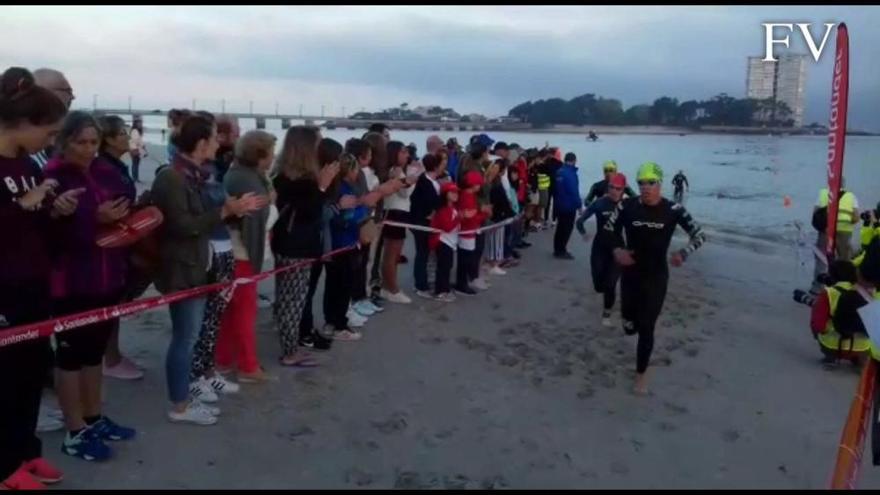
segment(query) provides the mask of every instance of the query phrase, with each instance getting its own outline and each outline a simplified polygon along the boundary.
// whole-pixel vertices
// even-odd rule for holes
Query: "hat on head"
[[[483,175],[477,171],[473,170],[466,173],[464,181],[466,187],[481,186],[483,185],[484,181]]]
[[[453,182],[446,182],[441,186],[440,193],[442,195],[444,195],[450,192],[459,192],[459,189],[457,185]]]
[[[603,163],[602,168],[603,166],[603,171],[612,171],[616,172],[618,168],[616,161],[612,160],[608,160]]]
[[[663,173],[662,168],[654,162],[644,162],[640,167],[637,174],[637,181],[648,180],[655,180],[662,183]]]
[[[621,189],[626,187],[626,176],[621,173],[616,173],[610,177],[609,183],[610,185]]]
[[[476,137],[475,142],[484,146],[485,148],[490,149],[495,141],[486,134],[480,134]]]

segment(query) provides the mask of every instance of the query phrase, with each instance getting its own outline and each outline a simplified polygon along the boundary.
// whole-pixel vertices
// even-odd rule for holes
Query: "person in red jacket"
[[[515,153],[511,152],[511,158],[513,162],[512,168],[516,170],[519,180],[516,190],[517,194],[517,199],[520,206],[519,211],[525,212],[528,201],[528,165],[526,159],[526,152],[517,144],[510,144],[511,148],[515,149]],[[513,247],[519,249],[531,247],[531,243],[525,241],[528,231],[525,216],[513,225],[515,231],[515,235],[514,239],[515,243]]]
[[[442,233],[433,233],[430,240],[430,248],[436,252],[437,262],[435,281],[435,298],[443,302],[453,302],[455,298],[450,291],[450,275],[458,242],[458,235],[461,223],[461,217],[456,207],[458,201],[459,191],[457,184],[451,182],[442,184],[440,193],[443,206],[437,210],[432,218],[431,227],[441,230]]]
[[[487,217],[486,208],[492,208],[487,205],[480,209],[477,196],[484,183],[483,176],[479,171],[471,170],[464,175],[463,182],[464,188],[460,193],[458,208],[461,220],[461,233],[458,240],[458,262],[455,291],[460,294],[469,295],[475,295],[476,291],[471,287],[471,282],[479,277],[479,260],[476,256],[476,235],[473,231],[479,228]],[[477,287],[483,290],[488,289],[487,285]]]

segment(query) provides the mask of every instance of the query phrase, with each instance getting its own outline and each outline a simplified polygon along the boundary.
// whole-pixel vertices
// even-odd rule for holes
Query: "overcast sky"
[[[705,99],[722,92],[738,97],[745,96],[746,56],[764,54],[764,22],[813,22],[815,37],[821,37],[823,22],[847,22],[850,32],[851,54],[850,126],[880,130],[880,6],[826,7],[733,7],[587,6],[531,7],[396,6],[382,7],[172,7],[1,7],[0,12],[0,59],[6,65],[49,66],[66,72],[79,101],[73,104],[91,107],[93,95],[98,93],[98,105],[125,107],[130,94],[137,108],[190,107],[195,96],[199,108],[218,111],[224,97],[227,111],[246,111],[251,100],[256,111],[273,112],[277,101],[282,112],[319,114],[323,105],[328,116],[362,109],[377,110],[407,102],[412,106],[435,104],[496,117],[523,101],[559,96],[567,99],[587,92],[620,99],[626,107],[665,95],[685,99]],[[827,123],[834,32],[818,64],[810,58],[807,69],[806,120]],[[798,32],[792,35],[792,51],[808,52]],[[790,50],[777,45],[777,54]]]

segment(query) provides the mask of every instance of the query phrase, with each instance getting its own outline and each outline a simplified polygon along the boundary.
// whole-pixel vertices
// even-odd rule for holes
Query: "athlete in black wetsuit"
[[[615,260],[622,266],[621,285],[621,308],[624,330],[627,335],[638,334],[636,394],[647,394],[646,373],[653,347],[655,323],[662,309],[667,289],[669,273],[666,256],[676,225],[680,226],[691,236],[688,246],[670,255],[670,262],[675,266],[679,266],[705,242],[705,236],[688,212],[679,204],[661,197],[662,169],[654,162],[647,162],[640,167],[638,174],[640,196],[622,201],[614,211],[604,228],[615,233]]]
[[[618,173],[611,176],[607,194],[589,204],[576,223],[577,230],[587,239],[584,223],[592,216],[596,216],[596,236],[592,243],[590,260],[592,277],[595,291],[603,295],[603,302],[602,325],[608,327],[612,325],[610,318],[615,299],[616,286],[620,276],[620,270],[615,261],[613,251],[616,247],[614,231],[603,228],[621,200],[626,184],[626,179],[624,175]]]
[[[587,206],[596,199],[604,197],[607,191],[609,178],[617,172],[617,163],[613,160],[608,160],[603,165],[603,170],[604,176],[603,180],[597,182],[592,185],[584,201],[584,206]],[[635,197],[636,193],[627,185],[624,190],[624,194],[628,197]]]
[[[674,200],[679,203],[682,203],[684,190],[685,186],[689,191],[689,184],[687,179],[682,170],[678,170],[680,171],[673,177],[672,182],[674,189]]]

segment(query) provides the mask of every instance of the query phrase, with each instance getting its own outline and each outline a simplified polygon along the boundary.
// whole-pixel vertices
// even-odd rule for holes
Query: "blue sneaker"
[[[112,421],[108,416],[102,416],[99,420],[91,425],[90,427],[101,440],[108,441],[121,441],[130,440],[136,436],[136,429],[121,426]]]
[[[104,461],[108,459],[112,456],[112,450],[100,439],[92,428],[85,428],[74,437],[68,432],[65,437],[61,449],[63,453],[74,457],[78,457],[87,461]]]

